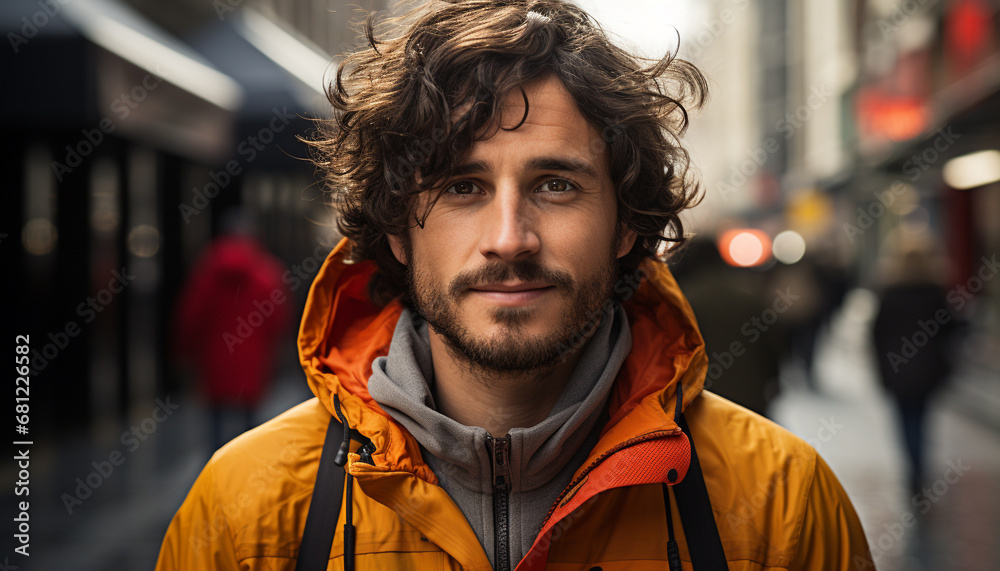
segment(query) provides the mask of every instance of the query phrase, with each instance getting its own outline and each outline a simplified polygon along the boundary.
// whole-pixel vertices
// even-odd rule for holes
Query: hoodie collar
[[[299,357],[312,391],[332,414],[334,393],[338,396],[349,425],[373,441],[375,472],[407,471],[432,484],[438,481],[421,456],[418,444],[411,434],[376,403],[367,389],[375,359],[386,355],[403,308],[397,301],[380,308],[367,298],[367,283],[375,268],[374,262],[348,263],[350,243],[344,238],[329,254],[313,283],[306,302],[298,338]],[[610,419],[590,457],[597,457],[621,443],[648,432],[677,429],[673,419],[677,382],[683,382],[682,407],[686,407],[701,391],[707,366],[704,345],[690,308],[665,264],[646,260],[634,274],[615,287],[626,298],[622,305],[627,317],[634,343],[616,378],[608,402]]]

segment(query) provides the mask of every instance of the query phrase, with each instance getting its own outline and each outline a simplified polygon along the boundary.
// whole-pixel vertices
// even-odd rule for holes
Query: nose
[[[536,217],[527,199],[519,189],[510,185],[502,188],[497,188],[493,199],[483,213],[480,252],[486,258],[508,261],[515,261],[530,257],[540,250],[540,237],[536,230]]]

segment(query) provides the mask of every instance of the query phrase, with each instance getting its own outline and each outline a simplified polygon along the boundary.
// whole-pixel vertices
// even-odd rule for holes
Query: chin
[[[479,330],[509,331],[513,330],[520,334],[533,335],[543,335],[552,332],[545,330],[554,329],[563,320],[563,314],[556,310],[556,304],[549,303],[547,307],[535,304],[524,306],[494,306],[489,308],[484,312],[479,312],[478,322],[483,325]]]

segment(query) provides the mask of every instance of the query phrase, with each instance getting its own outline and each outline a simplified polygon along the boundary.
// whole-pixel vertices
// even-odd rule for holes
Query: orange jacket
[[[808,444],[775,424],[702,389],[707,365],[704,347],[691,310],[664,264],[646,263],[647,278],[625,304],[634,344],[619,374],[609,402],[610,419],[596,445],[554,507],[534,544],[515,570],[666,569],[667,524],[661,483],[682,481],[689,464],[690,442],[673,421],[677,385],[683,386],[683,406],[699,456],[724,550],[733,570],[788,569],[873,569],[864,534],[850,501],[827,465]],[[299,357],[315,397],[231,442],[211,458],[168,528],[157,566],[157,570],[293,570],[303,531],[334,394],[338,395],[349,425],[369,438],[376,448],[370,465],[352,451],[346,469],[354,476],[353,501],[357,570],[434,569],[489,571],[489,561],[471,527],[422,458],[416,440],[373,401],[366,387],[373,359],[386,354],[401,308],[397,303],[381,309],[368,302],[365,291],[372,264],[344,264],[347,245],[343,240],[329,255],[310,290],[299,332]],[[342,508],[328,569],[343,569]],[[672,513],[684,569],[692,568],[676,503]]]

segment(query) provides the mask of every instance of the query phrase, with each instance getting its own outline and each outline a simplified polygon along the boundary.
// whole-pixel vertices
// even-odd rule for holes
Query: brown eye
[[[447,192],[453,194],[457,194],[461,195],[473,193],[476,189],[476,185],[474,183],[467,181],[460,181],[450,186],[446,191]]]
[[[553,179],[543,184],[540,188],[540,190],[551,192],[565,192],[573,189],[572,183],[564,179]]]

